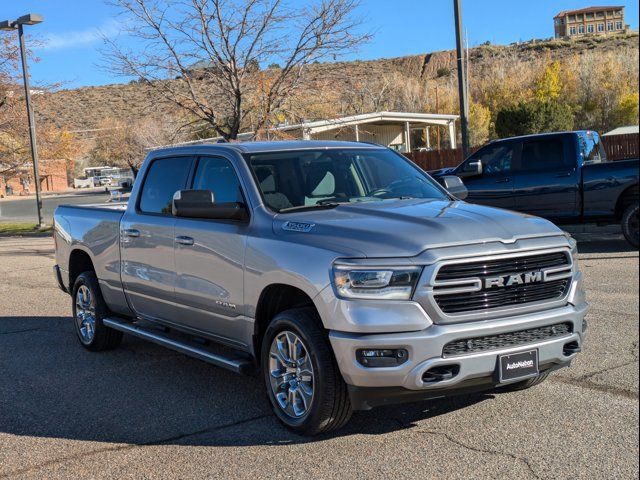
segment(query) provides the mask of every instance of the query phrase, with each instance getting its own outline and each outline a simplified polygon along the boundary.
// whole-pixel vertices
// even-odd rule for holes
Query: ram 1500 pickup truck
[[[156,150],[149,154],[137,176],[128,205],[61,206],[55,211],[56,275],[60,287],[71,295],[74,329],[81,344],[92,352],[117,347],[124,333],[140,337],[231,370],[262,375],[274,414],[289,428],[308,435],[344,426],[353,411],[395,402],[420,400],[490,389],[513,390],[528,388],[543,381],[552,371],[569,365],[581,348],[585,335],[587,306],[573,240],[549,221],[527,215],[462,202],[466,190],[457,177],[446,178],[450,193],[404,157],[387,148],[361,143],[300,141],[203,145]]]
[[[605,153],[597,133],[592,131],[575,131],[524,136],[493,141],[480,149],[455,168],[432,172],[436,178],[442,175],[455,175],[461,177],[469,191],[468,202],[504,208],[540,216],[561,224],[590,222],[605,224],[620,223],[625,237],[630,244],[638,248],[639,230],[638,215],[639,209],[638,194],[639,160],[607,162]]]

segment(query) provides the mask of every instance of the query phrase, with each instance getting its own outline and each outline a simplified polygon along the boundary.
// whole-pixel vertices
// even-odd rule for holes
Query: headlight
[[[338,295],[343,298],[378,299],[384,299],[405,300],[410,299],[421,272],[421,267],[375,268],[366,268],[346,266],[334,266],[333,273],[333,281]]]

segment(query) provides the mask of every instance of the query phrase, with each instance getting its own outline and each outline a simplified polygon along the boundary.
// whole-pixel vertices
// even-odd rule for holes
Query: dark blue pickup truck
[[[474,153],[456,168],[431,172],[437,178],[446,175],[455,175],[462,178],[469,192],[467,201],[519,211],[547,218],[561,224],[584,222],[609,223],[620,223],[625,237],[633,246],[638,247],[638,191],[639,163],[638,159],[608,162],[598,134],[592,131],[575,131],[524,136],[493,141]]]

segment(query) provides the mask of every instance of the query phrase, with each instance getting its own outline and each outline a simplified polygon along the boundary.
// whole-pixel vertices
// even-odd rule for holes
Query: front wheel
[[[622,231],[627,241],[636,249],[639,247],[639,211],[640,209],[638,201],[628,206],[623,214],[621,222]]]
[[[277,315],[268,327],[262,343],[261,358],[267,393],[275,414],[286,427],[297,433],[311,435],[327,432],[342,427],[350,418],[352,411],[346,385],[340,373],[324,330],[316,313],[312,308],[290,309]]]

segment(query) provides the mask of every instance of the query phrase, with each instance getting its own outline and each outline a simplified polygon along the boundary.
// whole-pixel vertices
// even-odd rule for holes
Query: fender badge
[[[311,231],[316,224],[310,223],[300,222],[286,221],[282,226],[283,230],[296,232],[307,233]]]

